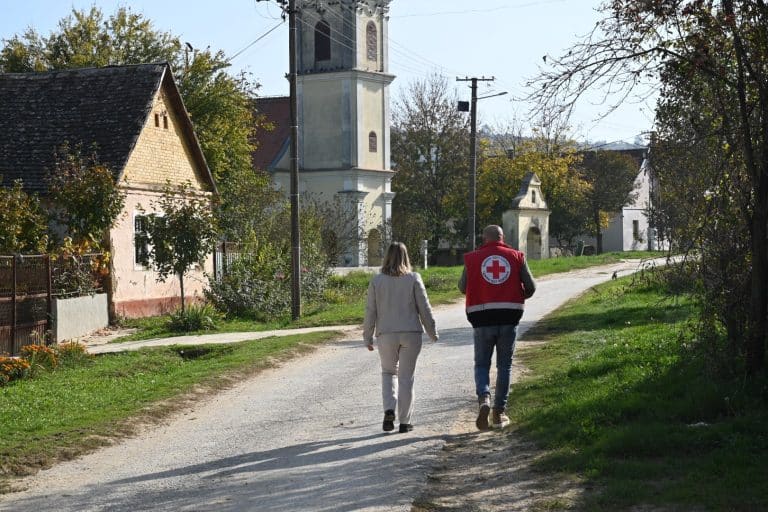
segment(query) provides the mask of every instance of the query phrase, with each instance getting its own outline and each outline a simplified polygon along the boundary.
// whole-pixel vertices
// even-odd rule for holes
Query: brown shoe
[[[496,409],[494,408],[492,412],[491,424],[493,429],[501,429],[509,425],[510,421],[508,417],[503,409]]]
[[[490,411],[490,395],[484,394],[478,398],[479,405],[479,409],[478,416],[476,420],[476,426],[480,431],[488,430],[489,426],[488,418]]]

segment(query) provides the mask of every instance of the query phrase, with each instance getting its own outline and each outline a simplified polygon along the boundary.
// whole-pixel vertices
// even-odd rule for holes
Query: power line
[[[230,57],[226,62],[229,63],[244,52],[263,39],[275,30],[284,24],[282,20],[270,29],[265,33],[260,36],[243,48]]]

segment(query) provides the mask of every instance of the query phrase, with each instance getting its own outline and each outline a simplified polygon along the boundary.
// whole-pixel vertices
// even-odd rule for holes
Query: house
[[[388,12],[390,0],[364,0],[352,8],[345,2],[305,2],[298,14],[297,112],[299,123],[299,193],[306,193],[328,202],[338,199],[344,208],[354,216],[356,240],[342,248],[340,266],[381,265],[383,233],[390,221],[393,196],[391,189],[390,136],[389,84],[396,78],[388,72]],[[288,97],[258,99],[256,111],[276,128],[259,139],[259,146],[253,156],[254,166],[271,173],[279,189],[289,192],[290,162],[290,106]]]
[[[648,150],[646,146],[621,142],[616,142],[589,148],[593,150],[615,151],[628,155],[636,162],[638,171],[635,181],[635,199],[612,216],[607,227],[602,230],[603,240],[603,252],[619,252],[635,250],[657,250],[665,245],[657,240],[656,232],[649,222],[647,212],[652,203],[654,196],[655,181],[648,157]],[[584,241],[588,244],[595,244],[594,238],[585,236]]]
[[[175,277],[158,284],[155,272],[140,264],[141,254],[146,248],[135,242],[142,229],[142,207],[151,215],[153,202],[159,198],[166,183],[177,184],[188,182],[201,194],[214,194],[216,188],[170,68],[166,63],[63,70],[39,73],[20,73],[0,74],[0,172],[5,186],[20,178],[26,191],[38,193],[44,198],[47,192],[46,175],[53,168],[55,151],[64,143],[85,148],[95,147],[98,160],[112,171],[115,179],[126,195],[124,210],[109,235],[111,251],[111,275],[110,312],[126,317],[136,317],[162,313],[174,307],[178,303],[179,283]],[[200,296],[206,282],[205,273],[212,270],[212,258],[201,268],[193,269],[184,284],[190,297]]]

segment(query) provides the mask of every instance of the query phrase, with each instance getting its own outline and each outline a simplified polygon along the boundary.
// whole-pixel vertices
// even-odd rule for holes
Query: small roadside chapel
[[[550,257],[549,248],[549,221],[550,211],[541,190],[541,181],[534,172],[529,172],[523,179],[519,193],[513,200],[508,211],[503,213],[502,222],[505,239],[509,245],[523,252],[528,260],[546,259]]]

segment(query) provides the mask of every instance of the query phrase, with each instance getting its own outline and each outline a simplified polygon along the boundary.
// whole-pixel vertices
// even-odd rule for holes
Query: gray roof
[[[186,112],[166,63],[61,70],[39,73],[0,73],[0,172],[6,185],[20,178],[27,190],[43,193],[47,191],[46,176],[54,166],[56,149],[66,142],[71,146],[82,145],[85,152],[89,153],[94,145],[99,162],[107,166],[119,180],[153,105],[154,96],[165,80],[170,82],[171,100],[179,105],[182,113]],[[209,171],[187,116],[183,115],[182,129],[191,139],[193,156],[203,167],[211,186],[215,190]]]

